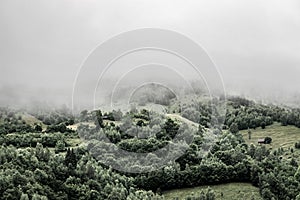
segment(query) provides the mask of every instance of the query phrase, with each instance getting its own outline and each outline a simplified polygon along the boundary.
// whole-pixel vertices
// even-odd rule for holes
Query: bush
[[[266,144],[270,144],[272,142],[272,138],[268,137],[265,137],[265,142],[264,143]]]
[[[296,149],[300,149],[300,141],[295,143],[295,147]]]
[[[261,128],[264,129],[265,129],[266,125],[267,124],[263,121],[262,123],[261,121]]]
[[[65,147],[65,142],[62,140],[58,140],[60,141],[57,141],[55,148],[55,152],[57,153],[62,152],[66,150]]]

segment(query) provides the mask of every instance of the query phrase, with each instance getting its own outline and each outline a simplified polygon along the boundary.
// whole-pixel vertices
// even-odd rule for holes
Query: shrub
[[[296,149],[300,149],[300,141],[295,143],[295,147]]]
[[[265,144],[270,144],[272,142],[272,138],[268,137],[265,137]]]

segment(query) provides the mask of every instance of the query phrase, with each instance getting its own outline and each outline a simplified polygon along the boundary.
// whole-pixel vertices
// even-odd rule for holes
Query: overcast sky
[[[79,67],[92,49],[112,36],[122,32],[145,27],[163,28],[177,31],[188,36],[203,46],[220,69],[227,89],[241,91],[245,94],[249,91],[259,92],[264,95],[267,90],[271,94],[277,95],[283,92],[299,92],[300,86],[300,1],[296,0],[244,0],[212,0],[208,1],[190,0],[106,0],[0,0],[0,97],[1,101],[17,102],[36,99],[43,100],[55,100],[69,105],[72,92],[72,85]]]

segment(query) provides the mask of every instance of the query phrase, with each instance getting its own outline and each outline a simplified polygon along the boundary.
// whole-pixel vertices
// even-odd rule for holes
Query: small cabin
[[[265,144],[265,139],[264,138],[262,139],[258,139],[258,144]]]

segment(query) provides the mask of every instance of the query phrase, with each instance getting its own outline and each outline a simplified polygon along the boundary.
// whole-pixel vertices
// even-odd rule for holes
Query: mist
[[[240,95],[259,100],[298,104],[300,99],[299,81],[300,67],[300,43],[299,39],[300,31],[300,2],[296,0],[281,1],[277,0],[257,1],[250,0],[242,1],[234,0],[216,1],[176,1],[172,0],[160,1],[156,0],[143,2],[136,0],[123,1],[119,0],[105,1],[56,0],[52,1],[40,0],[1,0],[0,5],[0,105],[27,105],[33,102],[43,102],[53,105],[64,105],[71,106],[73,85],[80,67],[91,51],[100,44],[115,35],[127,31],[140,28],[149,27],[173,30],[189,37],[202,46],[217,66],[223,79],[225,89],[228,94]]]

